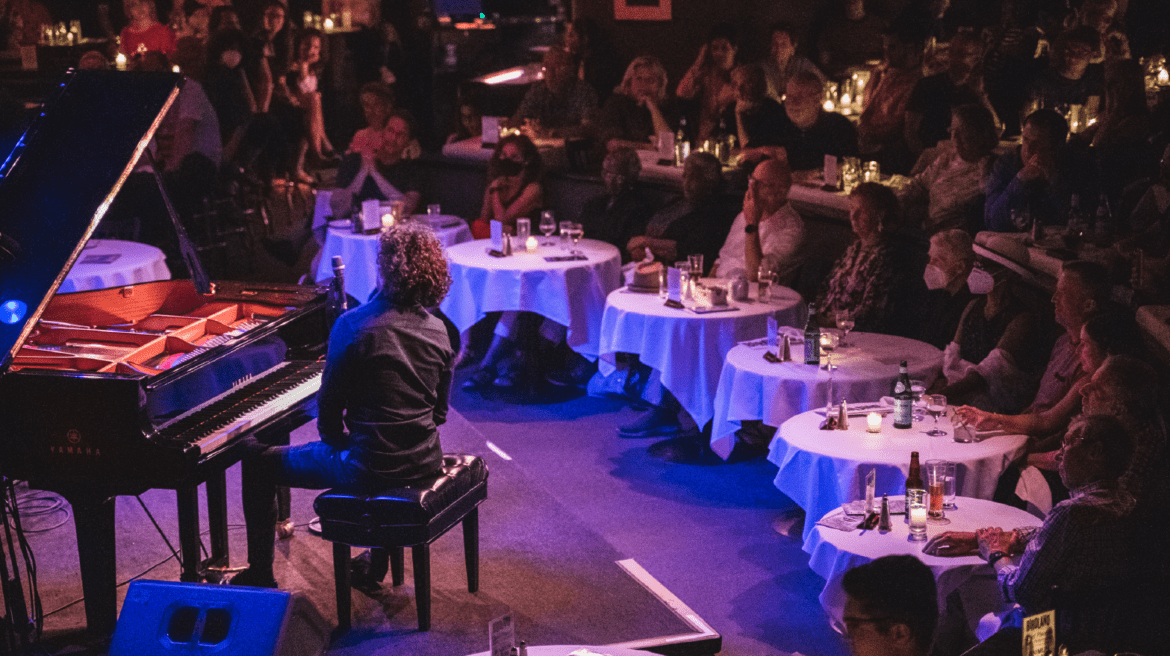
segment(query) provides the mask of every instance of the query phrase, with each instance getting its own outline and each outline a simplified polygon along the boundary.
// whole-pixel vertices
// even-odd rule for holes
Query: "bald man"
[[[804,232],[804,221],[788,202],[788,193],[792,183],[792,175],[787,163],[771,158],[759,164],[752,173],[744,200],[743,210],[736,218],[720,251],[714,275],[718,277],[729,277],[740,271],[745,273],[749,281],[757,281],[761,264],[777,273],[781,284],[791,285],[802,261],[799,254]]]

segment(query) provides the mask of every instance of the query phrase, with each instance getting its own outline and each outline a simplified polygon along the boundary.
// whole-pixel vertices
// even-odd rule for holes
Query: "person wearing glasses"
[[[892,555],[882,557],[847,571],[842,580],[842,586],[847,596],[843,617],[844,633],[854,656],[924,656],[930,651],[939,615],[935,580],[932,571],[916,557],[909,555]]]
[[[756,281],[761,264],[778,274],[779,284],[791,285],[803,261],[801,247],[804,236],[804,221],[787,200],[792,183],[792,173],[786,161],[770,158],[760,163],[752,172],[743,204],[743,210],[735,219],[719,253],[712,276],[728,278],[742,272],[751,283]]]

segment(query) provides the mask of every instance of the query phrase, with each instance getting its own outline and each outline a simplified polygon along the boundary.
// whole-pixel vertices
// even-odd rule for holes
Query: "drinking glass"
[[[927,508],[926,490],[916,488],[906,489],[908,522],[910,530],[909,541],[926,541]]]
[[[925,432],[930,436],[943,436],[947,435],[946,431],[943,431],[938,428],[938,419],[941,414],[945,413],[947,406],[947,400],[946,395],[936,394],[930,395],[923,395],[927,402],[927,410],[930,415],[934,417],[934,426],[932,430]]]
[[[517,246],[519,248],[525,248],[527,240],[531,233],[531,224],[530,219],[521,217],[516,220],[515,230]]]
[[[854,316],[852,310],[837,310],[835,317],[837,326],[843,333],[839,342],[838,346],[843,348],[849,346],[847,342],[848,334],[855,326]]]
[[[924,472],[928,495],[928,521],[933,524],[949,524],[950,520],[945,517],[944,506],[947,471],[948,462],[943,460],[928,460],[924,465]]]
[[[775,283],[776,275],[769,267],[761,266],[758,271],[757,279],[758,281],[758,293],[757,297],[759,302],[766,302],[770,301],[772,287]]]
[[[434,204],[427,204],[427,215],[441,215],[441,205],[436,203]]]
[[[541,232],[546,238],[550,238],[557,229],[557,223],[553,211],[549,210],[546,210],[541,213],[541,218],[539,224],[539,228]],[[553,241],[546,241],[544,245],[551,245]]]
[[[700,253],[701,254],[692,254],[687,256],[691,279],[696,281],[704,275],[704,255]]]
[[[568,246],[570,239],[570,234],[573,229],[573,222],[569,221],[560,221],[558,225],[561,244],[561,250],[569,250]]]
[[[911,390],[914,398],[913,421],[922,421],[925,417],[925,400],[923,397],[926,387],[924,381],[918,380],[911,380]]]
[[[1024,231],[1028,229],[1031,223],[1030,213],[1024,208],[1012,209],[1010,211],[1011,221],[1014,227],[1019,231]]]
[[[576,248],[583,236],[583,225],[579,223],[573,223],[569,235],[573,246],[570,253],[575,256],[580,256],[584,254]]]
[[[955,502],[957,494],[956,484],[956,464],[953,462],[947,462],[947,471],[944,483],[944,510],[956,510],[957,506]]]

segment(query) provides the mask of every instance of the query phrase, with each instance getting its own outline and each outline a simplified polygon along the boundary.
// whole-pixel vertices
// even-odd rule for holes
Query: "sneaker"
[[[264,588],[278,588],[278,584],[271,573],[261,573],[251,568],[248,568],[233,576],[229,582],[230,585],[246,586]]]
[[[643,437],[672,436],[682,432],[676,417],[672,417],[657,410],[650,410],[640,419],[632,424],[620,427],[617,432],[623,437]]]

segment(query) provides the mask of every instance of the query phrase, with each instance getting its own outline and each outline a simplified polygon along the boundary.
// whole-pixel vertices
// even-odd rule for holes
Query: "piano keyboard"
[[[233,438],[316,394],[320,386],[324,362],[320,361],[302,362],[285,362],[257,377],[181,415],[161,428],[158,433],[158,439],[181,444],[198,446],[202,455],[206,454],[222,446]]]

